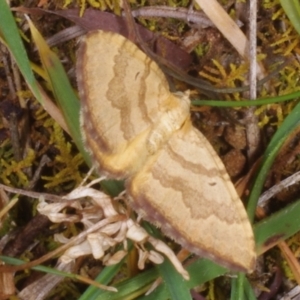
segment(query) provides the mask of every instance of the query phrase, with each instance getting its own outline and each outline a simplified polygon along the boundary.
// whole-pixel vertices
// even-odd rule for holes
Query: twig
[[[298,285],[296,286],[289,291],[290,292],[284,293],[284,295],[278,300],[284,300],[288,299],[295,300],[299,299],[300,295],[300,286]]]
[[[10,187],[2,184],[0,184],[0,188],[1,188],[6,191],[17,194],[23,195],[37,199],[38,199],[42,196],[46,199],[52,201],[62,201],[62,197],[51,194],[45,193],[40,193],[31,191],[27,191],[27,190]]]
[[[294,174],[283,180],[279,183],[275,185],[271,188],[265,192],[261,195],[258,201],[258,206],[263,207],[266,205],[268,200],[276,194],[288,187],[299,182],[300,182],[300,171]]]
[[[249,10],[249,21],[250,25],[249,40],[249,51],[250,69],[249,73],[250,91],[249,96],[252,101],[257,98],[257,52],[256,54],[257,48],[257,0],[251,0]],[[251,107],[247,110],[246,117],[246,127],[247,143],[248,147],[247,152],[248,159],[250,164],[252,163],[255,157],[260,141],[260,131],[258,125],[258,119],[255,113],[255,107]]]
[[[49,47],[52,47],[64,42],[68,41],[74,38],[76,38],[86,33],[86,30],[80,26],[79,25],[75,25],[70,27],[69,27],[62,30],[50,37],[46,40]],[[35,46],[34,50],[37,51],[37,49]]]
[[[251,0],[249,6],[249,17],[250,29],[249,36],[250,48],[249,50],[250,64],[249,80],[250,84],[250,99],[256,99],[257,97],[257,79],[256,81],[257,75],[257,52],[256,54],[257,48],[257,0]]]
[[[8,54],[8,52],[4,46],[2,45],[1,44],[0,51],[1,57],[1,61],[2,61],[6,76],[6,78],[8,85],[10,93],[11,98],[13,99],[16,97],[16,93],[11,74],[9,66],[9,63],[7,58]]]
[[[32,178],[29,183],[27,188],[28,190],[32,190],[36,184],[37,182],[40,178],[41,172],[44,166],[51,161],[49,157],[47,155],[43,155],[35,172]]]
[[[159,6],[153,6],[149,7],[145,7],[134,10],[132,12],[133,17],[143,17],[147,18],[151,17],[155,17],[172,18],[194,23],[194,24],[199,25],[203,28],[210,27],[215,27],[213,23],[208,19],[204,13],[195,11],[180,7],[176,8],[177,7]]]
[[[25,99],[24,98],[21,92],[22,90],[22,86],[20,72],[16,63],[13,57],[11,55],[11,68],[13,73],[14,81],[17,93],[16,94],[19,100],[20,106],[22,109],[26,109],[27,108]]]

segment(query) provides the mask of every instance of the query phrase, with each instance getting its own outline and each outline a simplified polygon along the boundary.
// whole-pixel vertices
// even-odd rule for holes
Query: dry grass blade
[[[221,32],[232,45],[246,61],[249,57],[249,43],[246,37],[235,22],[229,16],[222,7],[216,0],[195,0],[208,17]]]
[[[211,1],[203,0],[195,0],[208,17],[220,31],[231,44],[243,58],[247,61],[249,60],[249,42],[247,38],[235,22],[231,18],[227,13],[222,7],[217,0],[209,0]],[[258,78],[263,78],[263,74],[264,72],[263,67],[259,64],[257,64],[257,70]]]
[[[278,247],[280,248],[281,252],[285,258],[289,265],[292,271],[296,281],[297,281],[298,285],[300,285],[300,266],[299,262],[291,250],[286,243],[285,241],[278,243]]]

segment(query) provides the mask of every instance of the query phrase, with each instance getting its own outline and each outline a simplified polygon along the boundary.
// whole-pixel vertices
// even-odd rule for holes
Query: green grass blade
[[[99,290],[98,296],[91,299],[95,300],[107,300],[105,299],[114,300],[119,300],[134,299],[143,294],[147,291],[152,283],[158,276],[158,271],[154,268],[144,272],[132,278],[123,281],[114,285],[118,289],[117,293],[107,291]]]
[[[16,24],[13,16],[8,5],[5,0],[0,0],[0,33],[5,42],[12,54],[20,70],[32,92],[37,99],[42,103],[43,99],[40,92],[35,78],[31,68],[25,48],[23,44]]]
[[[258,299],[256,298],[252,288],[245,274],[238,274],[237,278],[232,278],[231,283],[231,295],[230,300],[237,300],[244,299],[250,300],[254,300]]]
[[[189,290],[204,283],[222,275],[224,275],[228,270],[224,268],[207,259],[198,259],[186,268],[187,269],[191,277],[189,281],[186,281],[186,285]],[[155,289],[152,293],[147,296],[142,296],[137,299],[144,300],[154,300],[161,299],[159,300],[170,299],[174,299],[170,297],[170,293],[165,283],[162,283],[159,287]]]
[[[177,300],[175,299],[182,300],[187,300],[191,299],[190,292],[186,282],[183,278],[176,270],[169,260],[166,257],[162,264],[156,266],[159,271],[161,277],[167,288],[166,290],[168,295],[172,299]],[[163,240],[163,236],[161,234],[157,229],[157,228],[147,222],[143,222],[143,226],[147,231],[151,235],[158,239]]]
[[[89,155],[86,152],[81,137],[79,117],[80,105],[79,100],[73,89],[61,63],[59,59],[55,53],[49,48],[46,42],[34,26],[32,22],[29,20],[30,29],[32,34],[32,37],[38,49],[40,56],[44,69],[47,73],[52,89],[53,93],[61,108],[71,134],[76,145],[84,157],[85,161],[91,164]]]
[[[300,231],[300,198],[295,203],[291,204],[278,212],[265,219],[258,223],[254,225],[254,231],[256,243],[257,251],[259,254],[265,251],[280,241],[284,240],[290,237],[299,231]]]
[[[162,265],[157,265],[157,267],[162,278],[167,288],[168,294],[169,294],[169,298],[173,300],[192,300],[191,293],[190,295],[190,290],[187,285],[187,283],[183,278],[181,274],[179,274],[169,260],[165,259]]]
[[[249,107],[254,106],[265,105],[282,102],[295,99],[300,97],[300,92],[298,91],[296,92],[285,95],[278,96],[274,97],[262,98],[254,100],[245,100],[235,101],[213,100],[194,100],[193,99],[192,104],[196,106],[202,106],[225,107]]]
[[[244,281],[243,283],[245,276],[242,274],[237,274],[239,275],[235,278],[232,278],[231,283],[231,293],[230,300],[235,300],[244,299]]]
[[[36,266],[31,268],[34,270],[39,271],[49,274],[58,275],[58,276],[67,277],[72,279],[76,279],[76,274],[71,273],[57,270],[57,269],[44,266],[40,265]],[[27,263],[23,260],[11,257],[5,256],[0,256],[0,260],[8,264],[18,266],[16,265],[21,265],[25,263]]]
[[[245,299],[251,300],[255,300],[257,299],[254,293],[252,286],[250,284],[248,279],[246,278],[245,277],[244,284],[244,289]]]
[[[185,281],[181,275],[176,271],[171,263],[166,259],[163,264],[156,266],[162,278],[163,282],[152,292],[148,295],[143,295],[137,299],[154,300],[158,299],[165,300],[163,299],[181,300],[185,300],[192,299],[190,292],[190,281]],[[199,269],[198,272],[199,274]]]
[[[252,221],[254,219],[255,211],[258,199],[261,193],[266,177],[271,166],[277,154],[284,142],[291,133],[299,126],[300,122],[300,102],[294,108],[292,112],[288,115],[274,135],[264,153],[262,164],[250,193],[247,209],[249,217]]]
[[[121,268],[124,262],[124,260],[122,260],[122,261],[115,265],[105,267],[97,277],[95,281],[102,284],[107,285],[111,282],[113,278],[117,275]],[[94,286],[90,286],[78,300],[95,300],[100,296],[103,291]]]
[[[299,0],[280,0],[281,5],[297,32],[300,34],[300,4]]]
[[[207,259],[198,259],[192,264],[187,267],[187,269],[190,275],[191,279],[187,282],[190,289],[196,286],[204,283],[215,278],[225,274],[228,270],[226,268],[222,267],[215,263]]]

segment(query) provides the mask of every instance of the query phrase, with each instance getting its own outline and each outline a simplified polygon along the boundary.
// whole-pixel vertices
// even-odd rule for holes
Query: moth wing
[[[230,269],[239,271],[252,270],[254,266],[255,256],[253,232],[243,205],[220,159],[210,144],[203,135],[190,124],[186,124],[182,130],[176,132],[165,146],[153,157],[147,163],[142,170],[127,182],[127,189],[132,200],[134,208],[149,221],[161,227],[163,232],[174,239],[191,252],[213,260]]]
[[[115,33],[100,31],[89,32],[81,42],[77,55],[77,75],[78,87],[82,104],[81,113],[81,120],[84,139],[95,160],[99,162],[102,168],[114,177],[123,177],[122,170],[130,167],[131,161],[138,159],[134,153],[139,150],[145,152],[143,148],[149,132],[151,125],[159,119],[165,102],[170,96],[168,82],[156,63],[148,57],[134,44],[122,36]],[[127,153],[124,154],[126,148]]]

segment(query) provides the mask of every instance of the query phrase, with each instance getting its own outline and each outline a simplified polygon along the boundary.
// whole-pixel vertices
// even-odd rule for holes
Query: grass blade
[[[297,32],[300,34],[300,5],[299,0],[280,0],[281,5]]]
[[[294,108],[292,112],[288,115],[274,135],[264,153],[262,164],[250,193],[247,209],[249,217],[252,221],[254,219],[255,211],[258,199],[261,193],[266,177],[271,166],[276,157],[277,154],[284,142],[291,133],[299,126],[300,122],[300,102]]]
[[[162,265],[157,265],[157,267],[167,289],[169,296],[170,299],[175,300],[192,300],[192,298],[187,283],[180,274],[176,271],[174,267],[170,262],[169,260],[165,259],[165,260]]]
[[[8,5],[5,0],[0,0],[0,33],[5,42],[15,59],[17,64],[27,83],[30,88],[37,99],[41,102],[43,102],[42,99],[43,99],[40,92],[29,62],[25,48],[23,44],[16,24],[13,16]]]
[[[33,39],[38,49],[40,56],[44,69],[47,73],[49,80],[51,84],[54,95],[58,102],[62,110],[70,131],[75,143],[80,151],[84,156],[85,161],[90,163],[90,156],[86,153],[81,137],[79,118],[80,105],[79,100],[73,89],[60,61],[55,53],[51,51],[47,44],[43,38],[37,30],[31,21],[29,19],[29,24]]]

